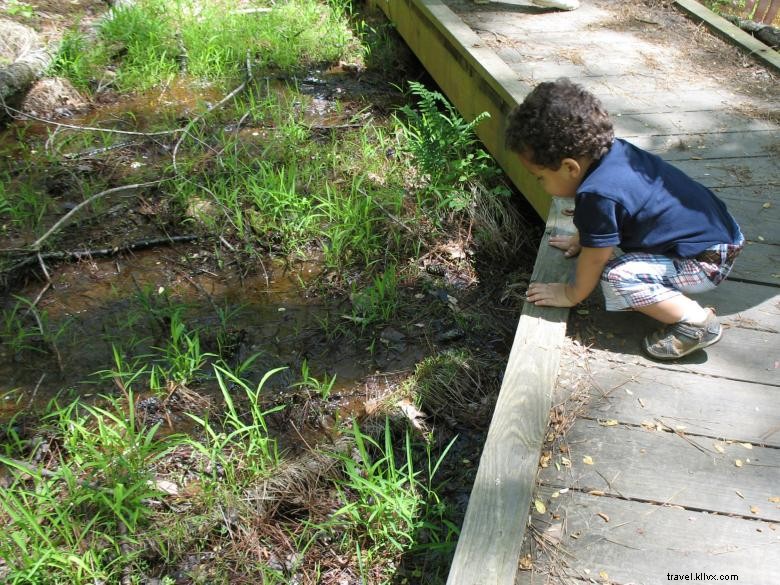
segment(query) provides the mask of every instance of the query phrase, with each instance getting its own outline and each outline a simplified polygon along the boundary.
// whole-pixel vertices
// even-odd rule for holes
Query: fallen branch
[[[123,252],[129,252],[141,250],[160,245],[165,245],[188,242],[196,240],[199,236],[195,235],[182,235],[180,236],[172,236],[148,239],[118,246],[104,248],[66,251],[51,252],[38,254],[30,253],[32,254],[4,271],[7,272],[12,272],[38,261],[38,257],[48,260],[79,260],[100,257],[108,257],[116,255]]]
[[[56,231],[69,219],[82,208],[96,200],[106,195],[127,190],[132,190],[159,184],[162,180],[121,186],[99,192],[93,195],[84,201],[77,205],[59,220],[43,235],[30,246],[30,251],[38,251],[43,243],[50,235]]]

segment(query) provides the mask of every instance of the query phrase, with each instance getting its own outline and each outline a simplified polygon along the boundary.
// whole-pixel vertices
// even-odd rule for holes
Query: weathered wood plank
[[[780,389],[752,383],[727,380],[630,364],[600,363],[593,359],[590,364],[590,374],[584,382],[591,397],[587,412],[588,417],[604,420],[614,420],[635,425],[659,421],[673,428],[684,426],[684,432],[765,446],[780,447]],[[744,450],[741,455],[750,456]]]
[[[673,362],[664,363],[663,368],[672,370],[745,381],[776,386],[780,385],[780,334],[766,331],[731,328],[724,332],[722,339],[716,344]],[[599,330],[610,334],[598,334],[595,339],[595,348],[602,351],[605,359],[620,363],[636,363],[650,367],[658,367],[659,363],[646,358],[641,351],[641,338],[659,326],[656,322],[640,314],[628,313],[603,313],[599,311],[594,317],[599,323]]]
[[[707,582],[700,574],[715,575],[716,583],[721,575],[736,575],[735,581],[757,585],[775,585],[780,582],[780,565],[777,561],[777,551],[780,544],[780,529],[763,522],[708,514],[584,494],[572,491],[550,499],[551,490],[540,490],[538,497],[549,503],[549,512],[543,515],[534,514],[533,525],[551,541],[546,549],[555,556],[551,559],[543,551],[535,564],[542,572],[557,575],[550,581],[547,575],[523,571],[517,581],[518,585],[544,585],[550,583],[569,583],[568,577],[586,582],[632,583],[644,585],[667,585],[671,582],[669,574],[689,575],[687,582],[693,582],[696,574],[700,576],[699,582]]]
[[[780,71],[780,55],[775,51],[755,38],[751,35],[735,26],[694,0],[675,0],[675,4],[692,17],[704,22],[706,26],[720,36],[743,48],[750,55],[758,59],[776,71]]]
[[[766,201],[747,201],[743,199],[724,199],[730,212],[737,220],[743,233],[748,240],[757,241],[776,245],[780,244],[780,208],[777,204],[773,204],[769,207],[765,207]]]
[[[737,443],[729,444],[702,437],[621,425],[608,427],[591,420],[581,419],[566,433],[569,467],[564,466],[560,457],[553,457],[553,464],[540,471],[540,481],[549,486],[575,488],[585,492],[596,490],[618,497],[684,506],[693,509],[739,515],[771,521],[780,521],[780,506],[770,502],[769,498],[777,496],[780,474],[780,449],[757,447],[747,449]],[[663,470],[663,478],[659,477],[659,470]],[[716,450],[716,443],[723,452]]]
[[[644,149],[657,154],[668,161],[685,160],[701,160],[738,158],[772,155],[776,149],[780,149],[780,129],[754,132],[736,132],[704,134],[637,136],[620,136],[630,142]]]
[[[448,585],[508,585],[514,582],[525,526],[526,514],[531,500],[541,448],[547,427],[551,397],[565,334],[567,309],[545,309],[526,303],[522,312],[483,452],[448,579]],[[559,251],[550,247],[546,242],[551,234],[572,230],[571,220],[559,212],[567,201],[556,200],[553,206],[534,269],[533,279],[556,280],[564,278],[569,268]]]
[[[780,270],[776,267],[780,266],[780,247],[758,241],[748,240],[731,273],[730,278],[739,279],[776,286],[780,285]]]

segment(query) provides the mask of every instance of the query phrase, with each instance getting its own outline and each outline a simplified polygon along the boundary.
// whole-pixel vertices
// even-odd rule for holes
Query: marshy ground
[[[4,15],[60,39],[50,74],[78,91],[78,98],[44,110],[40,102],[6,103],[0,146],[0,275],[4,292],[1,327],[0,480],[0,574],[10,583],[443,583],[511,341],[540,230],[474,137],[473,130],[437,93],[388,25],[345,1],[170,3],[147,0],[105,12],[97,3],[57,12],[48,2],[6,3]]]

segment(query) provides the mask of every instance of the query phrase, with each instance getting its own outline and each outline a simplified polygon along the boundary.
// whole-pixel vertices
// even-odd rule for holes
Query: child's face
[[[563,159],[559,168],[554,170],[535,163],[525,154],[518,154],[521,164],[534,176],[539,180],[546,192],[553,196],[560,197],[574,197],[579,186],[582,181],[587,166],[584,162],[569,158]]]

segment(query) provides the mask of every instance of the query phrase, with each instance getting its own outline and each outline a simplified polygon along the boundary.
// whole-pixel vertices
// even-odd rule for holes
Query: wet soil
[[[29,334],[21,344],[5,344],[0,351],[0,424],[24,425],[28,414],[53,399],[95,399],[101,393],[113,392],[114,348],[128,356],[157,356],[169,337],[173,314],[197,334],[208,363],[218,354],[232,369],[247,362],[243,377],[256,381],[272,368],[286,368],[271,379],[264,393],[269,405],[283,403],[290,407],[270,421],[284,452],[299,453],[344,420],[364,417],[411,376],[422,359],[456,347],[490,357],[491,367],[490,393],[496,394],[521,307],[519,299],[507,294],[507,285],[529,275],[535,253],[532,245],[501,261],[481,254],[458,226],[417,262],[420,274],[399,284],[399,307],[392,321],[365,329],[350,319],[349,282],[362,279],[359,268],[340,273],[326,269],[316,247],[289,258],[271,248],[253,256],[243,253],[238,242],[189,228],[162,196],[130,197],[112,196],[58,235],[58,250],[88,251],[77,260],[33,262],[7,281],[0,304],[6,312],[16,307]],[[48,140],[46,156],[60,158],[61,166],[40,166],[40,178],[54,202],[42,224],[51,225],[81,200],[78,184],[86,179],[125,184],[153,179],[158,164],[170,161],[170,144],[138,142],[131,137],[112,149]],[[365,111],[379,121],[404,99],[382,76],[343,65],[313,72],[294,80],[299,90],[312,98],[304,119],[315,131],[352,123]],[[97,127],[107,120],[133,119],[134,128],[152,128],[162,120],[185,121],[223,97],[215,88],[173,84],[160,93],[123,96],[107,91],[96,96],[88,113],[58,118],[61,123]],[[475,414],[470,424],[427,411],[440,446],[458,438],[439,474],[447,483],[440,493],[454,509],[454,522],[461,523],[487,428],[484,412]],[[11,169],[20,162],[20,143],[52,136],[51,125],[17,120],[0,132],[0,163]],[[185,411],[196,404],[166,411],[152,393],[139,389],[138,403],[141,416],[152,422],[163,420],[168,430],[188,430]],[[315,378],[336,378],[327,397],[297,386],[304,363]],[[219,401],[219,389],[213,379],[195,380],[188,386],[209,405]],[[237,124],[230,127],[244,140],[265,140],[263,129]],[[398,582],[412,582],[429,560],[411,561],[407,574],[399,569]],[[28,234],[10,229],[4,247],[13,248],[30,241]],[[137,251],[114,252],[130,242],[158,242]],[[424,72],[414,63],[402,72],[408,78],[423,78]],[[526,207],[530,242],[540,226]],[[265,79],[282,91],[287,79]],[[164,241],[173,236],[193,236],[185,242]]]

